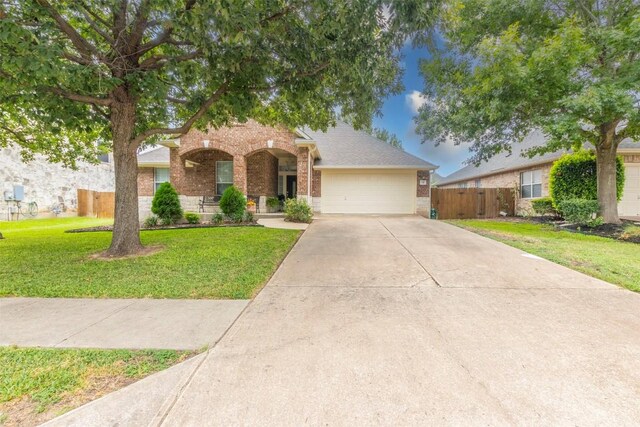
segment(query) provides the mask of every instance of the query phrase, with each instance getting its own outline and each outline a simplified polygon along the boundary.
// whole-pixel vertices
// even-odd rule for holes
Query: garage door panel
[[[618,206],[619,215],[624,216],[640,216],[640,165],[634,164],[625,164],[625,182],[623,194]]]
[[[322,171],[322,211],[326,213],[415,213],[415,190],[416,180],[415,171],[382,172],[378,171],[350,172]]]

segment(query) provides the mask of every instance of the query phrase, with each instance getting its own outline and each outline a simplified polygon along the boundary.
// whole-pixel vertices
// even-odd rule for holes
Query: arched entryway
[[[275,148],[271,149],[261,149],[253,152],[246,156],[246,173],[247,195],[254,197],[274,197],[278,196],[285,197],[295,197],[298,191],[297,182],[297,157],[289,152],[280,149]]]

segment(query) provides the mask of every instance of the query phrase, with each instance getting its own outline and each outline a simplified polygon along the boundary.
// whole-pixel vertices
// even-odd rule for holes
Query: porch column
[[[247,195],[247,169],[246,158],[241,155],[237,155],[233,157],[233,182],[234,186],[240,190],[244,195]]]
[[[304,196],[308,199],[309,193],[308,195],[309,163],[309,150],[305,147],[303,147],[298,149],[297,164],[297,194],[299,199],[300,196]]]

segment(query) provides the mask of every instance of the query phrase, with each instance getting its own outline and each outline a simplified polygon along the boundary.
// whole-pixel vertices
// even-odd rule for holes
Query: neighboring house
[[[24,190],[24,202],[36,202],[41,213],[46,214],[52,205],[60,200],[64,201],[65,206],[73,212],[76,208],[78,188],[100,191],[114,191],[114,170],[110,155],[102,156],[100,164],[78,163],[77,170],[67,168],[60,164],[50,162],[43,156],[37,154],[32,161],[23,162],[18,147],[0,148],[0,198],[7,192],[13,192],[13,186],[22,186]],[[7,219],[7,211],[10,204],[5,203],[4,199],[0,199],[0,220]]]
[[[435,172],[432,172],[431,175],[430,181],[431,187],[438,187],[439,183],[445,178],[443,176]]]
[[[545,154],[531,158],[522,155],[529,148],[545,145],[545,136],[540,132],[532,132],[521,144],[514,144],[512,154],[502,153],[497,155],[477,166],[469,165],[440,180],[438,188],[488,188],[505,187],[517,189],[518,198],[516,207],[519,212],[530,209],[532,199],[549,196],[549,176],[552,163],[563,155],[564,151]],[[625,139],[620,145],[618,152],[622,156],[625,167],[625,183],[623,195],[618,207],[620,216],[640,216],[640,144]]]
[[[138,157],[139,170],[138,179],[139,202],[141,219],[148,215],[154,192],[162,182],[170,181],[178,191],[184,211],[197,211],[200,199],[204,196],[221,195],[228,186],[234,185],[246,195],[258,198],[262,208],[267,197],[284,196],[306,199],[316,212],[329,213],[360,213],[427,214],[430,206],[429,172],[437,167],[390,145],[364,132],[358,131],[342,122],[324,132],[302,129],[291,131],[286,129],[263,126],[254,121],[205,132],[193,130],[179,139],[164,142],[161,147],[141,153]]]

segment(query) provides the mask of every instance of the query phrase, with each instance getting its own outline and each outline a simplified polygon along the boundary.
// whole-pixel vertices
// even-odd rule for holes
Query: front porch
[[[171,181],[180,195],[182,206],[185,211],[212,213],[218,211],[217,203],[210,203],[214,200],[218,201],[226,189],[233,184],[249,198],[255,201],[259,212],[263,213],[267,211],[266,200],[272,197],[289,198],[298,196],[298,180],[297,157],[281,149],[266,149],[256,151],[246,156],[238,157],[217,149],[203,149],[190,152],[181,156],[176,154],[175,161],[172,154],[172,172]],[[205,196],[208,203],[201,203]]]

